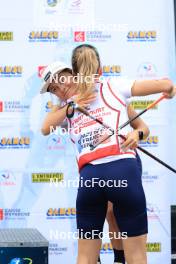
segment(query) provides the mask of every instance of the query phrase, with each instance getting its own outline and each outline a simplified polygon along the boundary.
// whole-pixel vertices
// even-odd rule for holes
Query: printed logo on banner
[[[32,173],[32,182],[35,183],[44,183],[55,182],[59,182],[63,180],[64,178],[64,174],[62,173]]]
[[[141,140],[139,145],[142,147],[158,147],[159,141],[159,137],[157,136],[149,136],[147,139],[143,140]]]
[[[48,139],[47,142],[47,149],[50,150],[64,150],[66,147],[66,141],[64,137],[65,136],[54,135],[56,134],[51,134]]]
[[[13,137],[11,138],[7,137],[4,137],[0,138],[0,149],[25,149],[30,147],[30,138],[28,137]]]
[[[127,35],[127,41],[133,42],[134,41],[139,42],[137,41],[142,42],[146,42],[151,41],[149,42],[153,41],[152,42],[157,40],[157,33],[154,29],[153,31],[129,31]]]
[[[3,209],[0,208],[0,220],[1,222],[4,218],[4,213]]]
[[[84,14],[86,11],[85,6],[82,0],[71,0],[67,1],[61,0],[46,0],[47,6],[47,8],[45,10],[46,14],[52,15],[52,14],[57,12],[59,16],[60,12],[61,14],[65,13],[73,15],[74,14],[81,15],[79,14]],[[62,2],[64,5],[61,6]]]
[[[103,76],[107,77],[112,76],[121,76],[121,66],[119,65],[105,65],[102,67],[103,71]]]
[[[146,244],[147,250],[147,252],[161,252],[161,243],[155,242],[153,243],[148,243]],[[113,252],[113,248],[111,243],[106,243],[102,244],[102,245],[100,253],[102,254],[111,253]]]
[[[22,75],[23,70],[22,66],[0,66],[0,77],[21,77]]]
[[[56,243],[50,243],[49,246],[49,254],[50,256],[55,255],[63,255],[63,254],[68,252],[68,248],[66,247],[60,247],[60,244]]]
[[[77,31],[75,32],[74,33],[74,41],[77,42],[85,42],[85,32],[81,31]]]
[[[160,209],[156,205],[151,203],[147,203],[147,213],[148,219],[153,220],[159,219]]]
[[[53,7],[54,7],[58,4],[58,0],[47,0],[47,2],[48,6]],[[61,0],[59,0],[59,1],[60,1]]]
[[[100,253],[103,254],[109,254],[113,253],[113,248],[111,243],[103,243],[101,247]]]
[[[74,41],[77,42],[86,42],[84,41],[89,42],[87,41],[94,42],[105,42],[111,39],[111,34],[103,32],[104,31],[78,31],[74,32]]]
[[[47,66],[38,66],[38,77],[41,78],[42,78],[43,73],[45,69]]]
[[[49,208],[47,212],[47,219],[75,219],[76,215],[76,208]]]
[[[0,101],[0,112],[3,112],[3,103],[4,102]]]
[[[147,243],[147,252],[161,252],[162,251],[161,248],[161,243],[159,242],[155,242],[151,243]]]
[[[32,264],[33,262],[34,261],[30,258],[24,257],[26,258],[14,258],[7,264]]]
[[[0,101],[0,112],[24,112],[28,110],[29,110],[30,106],[29,104],[23,104],[19,101]]]
[[[83,6],[83,0],[72,0],[70,3],[70,7],[69,5],[68,10],[69,14],[82,14],[86,11],[85,10]]]
[[[11,221],[18,220],[24,220],[28,219],[26,218],[30,216],[30,212],[24,211],[22,209],[18,208],[11,209],[9,208],[4,208],[6,209],[0,208],[0,212],[1,212],[0,214],[4,216],[0,218],[2,218],[1,220],[7,221],[8,219],[8,221],[13,220]]]
[[[148,172],[149,171],[144,171],[142,175],[142,178],[143,182],[148,183],[152,183],[156,182],[159,178],[159,175],[154,175]]]
[[[132,107],[136,110],[143,110],[148,107],[148,106],[154,102],[154,100],[135,100],[130,103]],[[158,105],[155,105],[155,106],[151,108],[151,110],[155,110],[158,109]]]
[[[57,31],[31,31],[29,34],[28,38],[29,42],[58,42],[59,40],[59,32]]]
[[[95,42],[105,42],[111,39],[112,38],[111,34],[103,32],[104,31],[87,31],[86,34],[86,41]]]
[[[44,7],[45,7],[45,13],[51,15],[56,13],[57,12],[58,12],[58,16],[59,16],[59,12],[62,12],[62,14],[65,10],[59,5],[65,0],[46,0]]]
[[[13,32],[9,32],[1,31],[0,34],[0,41],[13,41]]]
[[[5,171],[0,171],[0,186],[15,186],[16,184],[16,178],[13,172],[12,171],[8,171],[4,170]]]
[[[169,236],[169,231],[168,233],[167,227],[161,217],[160,218],[161,212],[158,206],[152,203],[147,202],[147,214],[148,220],[153,221],[153,220],[158,222],[158,227],[159,225],[166,234],[167,235]]]
[[[80,6],[80,5],[82,2],[82,0],[72,0],[71,6],[74,7]]]
[[[140,78],[153,78],[157,77],[157,70],[155,65],[149,62],[143,62],[145,63],[141,63],[138,68],[137,71],[137,77]]]

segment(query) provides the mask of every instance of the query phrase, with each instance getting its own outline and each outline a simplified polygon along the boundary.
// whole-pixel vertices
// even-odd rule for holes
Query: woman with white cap
[[[72,71],[69,66],[61,62],[55,62],[47,67],[43,73],[44,84],[41,90],[41,93],[49,92],[57,96],[62,102],[60,106],[55,106],[52,111],[52,112],[48,114],[43,124],[42,129],[42,133],[45,135],[49,134],[50,131],[49,126],[55,127],[59,125],[65,119],[66,115],[67,100],[74,96],[74,101],[83,107],[87,107],[90,103],[94,101],[96,97],[94,94],[90,96],[85,99],[81,99],[77,93],[77,83],[74,82],[73,78]],[[126,147],[129,148],[129,147],[134,148],[136,147],[139,140],[139,131],[143,134],[143,138],[147,137],[149,133],[149,129],[148,128],[140,118],[136,120],[130,125],[134,128],[134,131],[130,132],[127,137],[127,141]],[[114,263],[125,263],[125,259],[121,239],[111,239],[114,251]],[[117,238],[119,230],[113,212],[113,206],[109,201],[108,205],[107,218],[110,228],[110,232],[116,233]],[[128,106],[128,118],[135,117],[136,113],[131,106]],[[142,174],[140,157],[137,155],[138,164]]]

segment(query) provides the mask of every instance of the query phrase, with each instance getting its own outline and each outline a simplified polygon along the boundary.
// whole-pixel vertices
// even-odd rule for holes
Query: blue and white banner
[[[41,73],[48,64],[59,59],[70,64],[71,52],[74,47],[82,43],[89,43],[96,46],[100,52],[104,76],[122,76],[137,79],[152,79],[169,77],[175,82],[174,10],[172,0],[150,0],[146,1],[142,0],[125,1],[115,0],[104,1],[96,0],[53,0],[25,1],[19,0],[10,2],[1,1],[0,24],[0,184],[0,228],[23,227],[35,227],[50,241],[49,264],[68,263],[76,263],[77,248],[75,210],[77,186],[79,176],[73,148],[68,136],[59,136],[55,135],[43,136],[40,131],[42,121],[52,106],[53,100],[48,94],[40,95]],[[143,164],[143,183],[146,195],[149,224],[148,245],[148,263],[153,264],[170,263],[171,256],[170,239],[170,208],[173,179],[172,173],[141,153]],[[174,117],[175,105],[171,102],[165,100],[143,116],[151,131],[149,138],[141,143],[142,146],[170,164],[176,167],[174,162],[175,146],[174,132],[176,128]],[[132,104],[136,111],[140,111],[160,95],[132,99]],[[104,263],[111,263],[113,250],[109,240],[105,239],[102,245],[101,256]],[[52,178],[57,184],[49,184]],[[172,195],[172,203],[176,200]],[[109,227],[105,223],[105,231]]]

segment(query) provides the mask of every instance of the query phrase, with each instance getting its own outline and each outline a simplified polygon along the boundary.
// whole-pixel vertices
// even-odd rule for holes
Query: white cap
[[[42,87],[40,91],[41,94],[45,93],[46,92],[47,92],[48,87],[50,83],[50,76],[54,76],[54,74],[59,73],[66,69],[70,71],[71,74],[72,72],[72,71],[70,67],[66,64],[59,61],[57,61],[47,66],[43,72],[42,75],[43,82]]]

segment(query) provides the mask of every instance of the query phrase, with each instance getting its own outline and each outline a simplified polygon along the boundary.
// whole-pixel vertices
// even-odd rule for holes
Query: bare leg
[[[97,262],[101,245],[101,240],[99,239],[79,239],[78,242],[78,253],[77,264],[97,264]]]
[[[113,212],[113,204],[110,202],[108,202],[108,206],[106,218],[108,222],[109,226],[109,232],[116,233],[117,233],[116,237],[117,237],[117,239],[115,238],[113,238],[111,239],[111,243],[113,247],[113,249],[119,250],[123,250],[123,246],[122,239],[118,238],[118,233],[119,232],[120,232],[116,219]]]
[[[126,238],[128,239],[123,239],[123,245],[125,253],[125,258],[128,264],[147,264],[146,244],[147,240],[147,235],[139,235],[141,236],[131,237]]]

